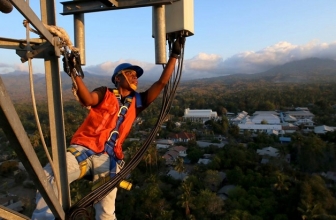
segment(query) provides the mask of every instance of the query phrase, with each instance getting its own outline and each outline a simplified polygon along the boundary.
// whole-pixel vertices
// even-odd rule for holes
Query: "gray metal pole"
[[[55,170],[56,177],[59,177],[60,182],[61,202],[64,210],[68,210],[70,207],[70,193],[69,189],[67,173],[66,156],[66,150],[65,131],[63,109],[62,97],[61,84],[61,78],[59,68],[59,62],[58,58],[54,54],[44,59],[47,91],[50,128],[50,132],[52,151],[53,159]],[[41,12],[41,19],[43,23],[50,25],[56,25],[55,8],[55,4],[54,0],[44,1],[46,0],[40,0]]]
[[[85,44],[85,26],[84,13],[78,13],[74,14],[74,32],[75,42],[74,40],[75,46],[79,49],[81,60],[81,65],[85,65],[86,63]],[[77,1],[79,0],[74,0]]]
[[[164,5],[160,5],[158,6],[153,6],[152,9],[152,19],[154,32],[155,44],[155,63],[158,64],[166,64],[166,36],[165,15],[165,7]]]

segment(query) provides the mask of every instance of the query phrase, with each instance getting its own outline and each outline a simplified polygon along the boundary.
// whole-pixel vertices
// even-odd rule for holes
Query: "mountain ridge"
[[[210,83],[221,83],[224,85],[233,85],[239,83],[250,83],[248,82],[259,83],[263,82],[266,83],[310,83],[314,82],[325,83],[336,82],[336,61],[331,59],[307,58],[308,59],[294,61],[279,65],[261,73],[249,74],[234,74],[230,75],[207,78],[188,80],[180,82],[181,87],[197,86],[199,87],[212,85]],[[1,74],[0,76],[13,102],[23,102],[28,101],[31,93],[30,90],[29,74],[27,72],[17,71],[17,72],[6,74]],[[91,74],[86,71],[84,80],[90,90],[102,86],[112,87],[113,85],[110,80],[110,76]],[[46,91],[45,74],[33,74],[34,88],[34,93],[36,97],[36,100],[46,99]],[[72,82],[67,74],[61,71],[62,96],[64,101],[73,99],[72,88]],[[143,91],[154,82],[142,80],[139,84],[139,91]]]

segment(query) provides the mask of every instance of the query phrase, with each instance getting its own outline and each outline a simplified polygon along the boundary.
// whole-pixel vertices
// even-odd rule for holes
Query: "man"
[[[99,179],[108,175],[112,177],[122,168],[119,163],[123,159],[122,144],[129,132],[133,122],[139,113],[149,106],[158,96],[164,87],[168,82],[174,70],[176,61],[181,52],[181,43],[185,38],[180,38],[174,42],[171,55],[159,79],[149,89],[141,93],[135,93],[138,83],[138,79],[143,73],[143,68],[127,63],[121,64],[115,68],[111,81],[115,84],[116,89],[101,87],[90,92],[85,85],[81,77],[74,77],[78,87],[77,94],[80,101],[83,105],[91,107],[89,114],[83,123],[75,133],[71,141],[71,144],[66,155],[67,161],[68,181],[70,183],[85,176],[93,176],[94,181]],[[116,219],[115,214],[115,201],[117,189],[116,187],[103,199],[98,203],[94,205],[96,219]],[[37,193],[36,199],[37,206],[33,214],[32,219],[54,219],[54,217],[41,195]],[[56,193],[57,189],[54,182],[54,178],[50,164],[44,168],[48,180],[52,185]],[[71,66],[75,66],[71,62]]]

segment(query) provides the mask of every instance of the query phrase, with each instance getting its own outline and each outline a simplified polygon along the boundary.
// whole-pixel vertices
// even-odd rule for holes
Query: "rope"
[[[45,152],[48,160],[51,166],[51,168],[55,176],[55,180],[56,186],[58,190],[58,197],[60,204],[62,201],[60,190],[60,185],[58,173],[56,175],[55,168],[55,167],[45,142],[43,133],[37,110],[34,90],[33,75],[33,71],[31,58],[28,58],[29,77],[30,81],[30,89],[32,100],[33,109],[34,113],[35,119],[39,133],[42,145]],[[27,48],[28,52],[31,48],[30,43],[30,37],[29,32],[30,26],[28,22],[27,22],[25,26],[26,28],[26,34]],[[29,4],[29,0],[26,0],[27,4]]]
[[[69,50],[75,52],[79,53],[79,49],[73,46],[72,41],[71,41],[69,36],[66,31],[62,28],[57,26],[43,24],[49,32],[55,36],[57,36],[60,38],[62,47],[61,50],[61,51],[65,57],[68,51]],[[74,76],[71,75],[72,85],[72,92],[76,99],[76,100],[80,102],[80,100],[77,94],[78,88],[77,84],[75,80]],[[41,34],[38,31],[34,29],[29,26],[29,22],[26,20],[23,21],[23,26],[27,28],[30,31],[40,36],[41,38]]]

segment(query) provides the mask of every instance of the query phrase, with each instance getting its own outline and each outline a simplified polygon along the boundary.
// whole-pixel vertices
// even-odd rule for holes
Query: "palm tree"
[[[316,219],[320,217],[325,214],[323,209],[322,208],[320,204],[310,204],[309,202],[301,200],[301,207],[298,207],[297,209],[301,214],[301,218],[304,220],[311,220]]]
[[[150,171],[151,171],[151,167],[154,163],[157,167],[157,150],[155,146],[156,145],[151,145],[147,151],[145,156],[144,158],[146,165],[147,168],[147,163],[150,167]]]
[[[182,157],[178,157],[175,164],[174,170],[178,172],[181,176],[182,178],[182,174],[185,170],[184,163],[184,161]]]
[[[290,184],[291,183],[287,182],[287,176],[286,176],[282,173],[279,172],[277,175],[277,182],[273,185],[276,190],[283,191],[283,190],[287,191],[289,190],[289,186]]]
[[[181,187],[183,191],[179,198],[178,205],[181,205],[184,209],[185,207],[185,213],[186,217],[190,216],[190,206],[192,206],[191,201],[192,203],[192,184],[191,182],[187,183],[188,182],[183,182]]]

